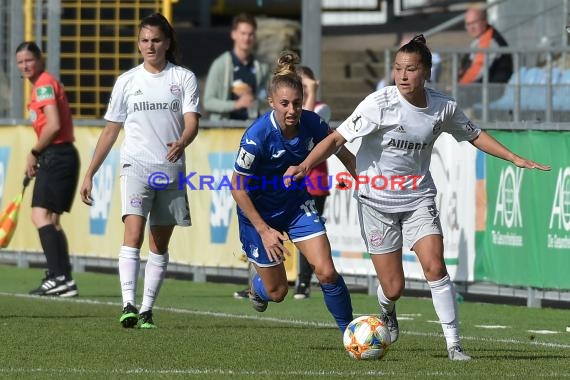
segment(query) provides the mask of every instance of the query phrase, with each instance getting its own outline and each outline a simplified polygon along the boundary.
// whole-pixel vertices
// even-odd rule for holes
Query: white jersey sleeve
[[[382,123],[381,111],[381,107],[378,103],[376,96],[377,93],[373,93],[365,98],[356,108],[352,114],[336,129],[347,141],[351,142],[358,138],[371,134],[379,130]]]
[[[481,129],[468,118],[461,109],[457,108],[456,107],[455,111],[448,122],[446,132],[450,133],[458,142],[465,141],[470,141],[476,138],[481,133]]]

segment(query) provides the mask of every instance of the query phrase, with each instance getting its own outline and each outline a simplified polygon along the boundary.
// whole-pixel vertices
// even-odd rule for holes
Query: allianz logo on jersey
[[[419,150],[424,149],[427,147],[427,143],[416,142],[405,140],[390,138],[390,140],[387,145],[389,147],[393,147],[398,149],[413,150]]]
[[[222,244],[226,243],[230,224],[233,211],[234,201],[229,188],[226,186],[219,190],[214,190],[210,192],[212,197],[210,211],[210,229],[211,243],[218,244]],[[231,178],[233,172],[235,159],[236,156],[234,152],[213,152],[208,154],[208,160],[212,174],[217,184],[225,175],[225,178]]]
[[[9,147],[0,147],[0,205],[3,205],[2,201],[3,201],[5,186],[8,169],[8,165],[10,156],[11,148]]]
[[[108,218],[110,210],[117,169],[119,165],[119,151],[113,148],[109,153],[96,174],[93,179],[93,185],[92,192],[93,204],[89,210],[89,214],[90,234],[95,235],[105,235]]]
[[[137,102],[133,104],[133,112],[145,111],[164,110],[171,110],[172,112],[176,112],[180,111],[181,107],[179,99],[173,99],[170,103],[166,102],[155,102],[143,101]]]

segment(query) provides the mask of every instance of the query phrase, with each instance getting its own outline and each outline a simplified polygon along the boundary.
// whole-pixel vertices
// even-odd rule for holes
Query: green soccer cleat
[[[120,322],[123,327],[126,328],[133,328],[137,325],[138,319],[138,310],[130,303],[128,303],[123,309],[122,314],[120,318]]]
[[[153,317],[151,309],[140,314],[138,318],[140,324],[139,328],[144,329],[153,329],[157,328],[153,321]]]

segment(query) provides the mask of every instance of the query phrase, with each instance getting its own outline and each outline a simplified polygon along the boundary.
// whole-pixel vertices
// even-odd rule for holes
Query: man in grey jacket
[[[255,46],[257,25],[255,18],[250,15],[242,13],[235,16],[232,22],[231,37],[233,41],[233,49],[225,52],[215,59],[211,65],[206,80],[204,96],[204,108],[209,114],[211,120],[229,119],[240,120],[254,119],[258,117],[264,103],[266,105],[265,97],[266,91],[265,87],[268,74],[268,65],[261,62],[252,54]]]

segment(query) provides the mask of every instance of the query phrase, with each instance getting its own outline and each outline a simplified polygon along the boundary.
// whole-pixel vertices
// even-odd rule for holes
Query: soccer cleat
[[[131,303],[127,303],[127,304],[123,309],[122,314],[120,318],[120,322],[123,327],[126,328],[132,328],[136,326],[138,322],[138,311],[135,306],[134,307]]]
[[[66,288],[57,294],[59,297],[68,298],[78,296],[78,289],[76,284],[74,280],[69,280],[71,281],[66,281]]]
[[[28,293],[32,295],[47,296],[56,296],[67,288],[66,282],[63,276],[57,277],[52,276],[49,272],[46,271],[45,276],[42,280],[41,285],[37,288]]]
[[[309,285],[305,283],[299,283],[296,289],[295,293],[293,297],[295,299],[305,299],[310,297],[310,290],[311,292],[310,285]]]
[[[394,304],[394,308],[391,313],[387,313],[381,312],[380,316],[380,320],[385,324],[388,329],[390,333],[391,340],[391,344],[397,342],[399,335],[399,326],[396,314],[396,309]]]
[[[465,353],[461,347],[461,346],[457,345],[452,347],[448,348],[448,357],[450,360],[459,361],[464,361],[471,360],[471,357]]]
[[[233,293],[233,297],[237,299],[248,299],[249,297],[249,290],[248,288],[240,291],[237,291]]]
[[[153,321],[152,311],[148,310],[139,314],[139,317],[138,317],[140,324],[139,328],[144,329],[153,329],[157,328]]]
[[[267,309],[268,305],[268,302],[263,300],[256,292],[252,289],[249,294],[249,298],[254,309],[259,312],[263,312]]]

